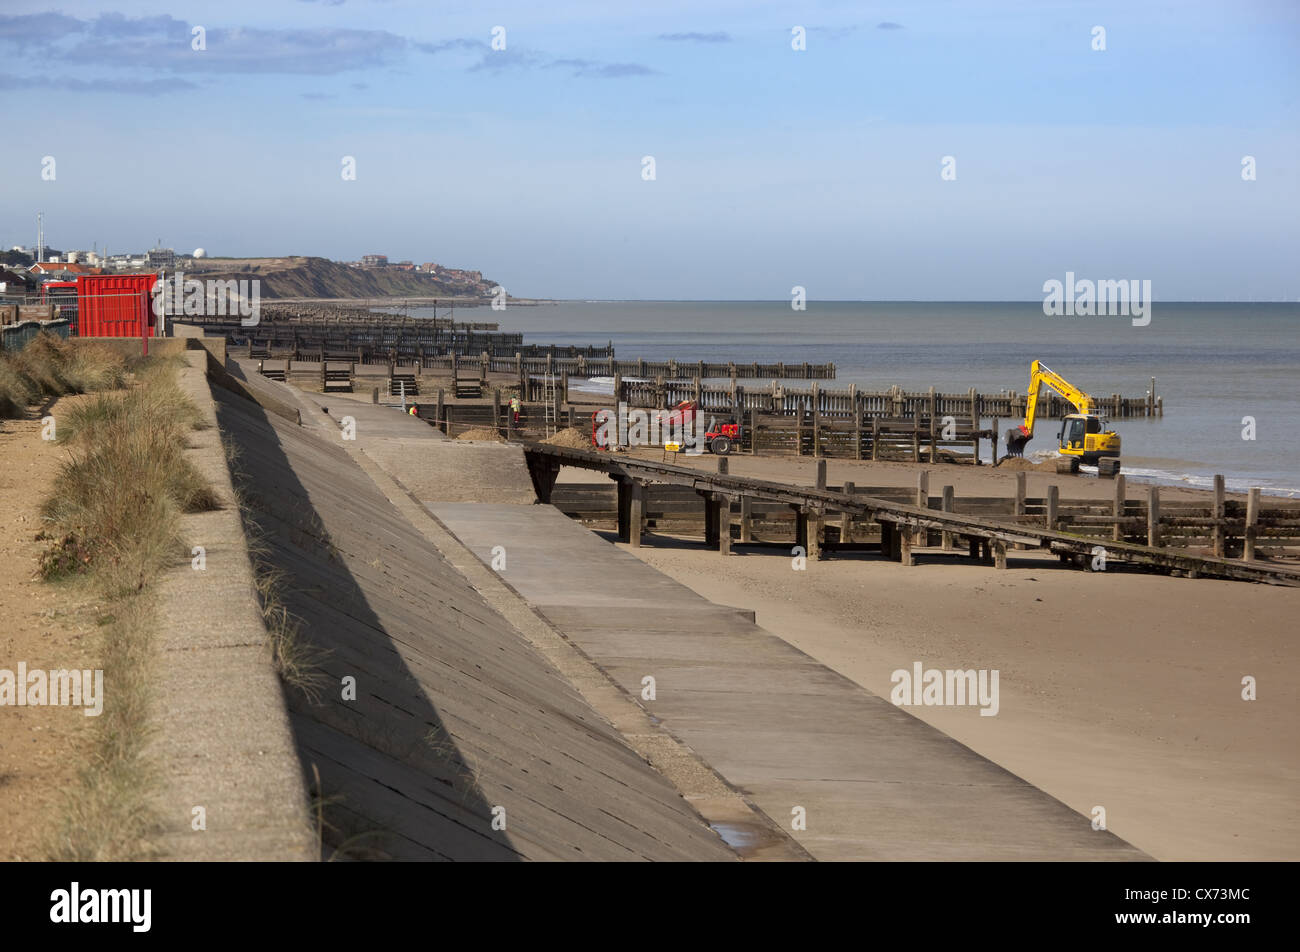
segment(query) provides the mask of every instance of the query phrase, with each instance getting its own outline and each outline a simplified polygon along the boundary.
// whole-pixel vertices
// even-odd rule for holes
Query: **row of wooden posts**
[[[1158,548],[1167,544],[1166,530],[1177,527],[1203,529],[1209,535],[1211,555],[1226,559],[1231,539],[1239,539],[1241,561],[1256,562],[1260,528],[1266,527],[1295,528],[1294,536],[1300,537],[1300,507],[1281,507],[1261,518],[1261,490],[1253,487],[1247,494],[1244,517],[1228,516],[1223,477],[1216,475],[1209,516],[1174,516],[1162,514],[1160,486],[1148,486],[1145,504],[1128,502],[1124,476],[1116,476],[1110,515],[1060,515],[1059,487],[1048,485],[1041,518],[1026,515],[1025,473],[1016,473],[1016,488],[1012,503],[1011,521],[1032,521],[1050,531],[1062,531],[1077,527],[1110,527],[1110,540],[1119,542],[1144,532],[1147,546]],[[646,502],[644,483],[621,481],[617,482],[619,535],[635,546],[640,546]],[[731,525],[731,505],[710,497],[705,501],[704,528],[706,543],[730,555],[730,532],[722,529]],[[821,556],[821,527],[827,523],[827,514],[795,509],[795,543],[804,547],[809,559]],[[882,550],[908,565],[912,562],[899,551],[925,545],[934,529],[918,529],[909,538],[891,522],[880,523]],[[740,495],[738,544],[754,541],[752,498]],[[845,511],[838,519],[839,546],[855,544],[854,515]],[[928,471],[917,475],[914,504],[921,509],[931,508]],[[940,512],[956,513],[955,487],[944,485],[941,492]],[[972,555],[988,559],[991,553],[999,567],[1005,567],[1005,547],[1001,552],[972,549]],[[940,549],[951,552],[955,547],[955,532],[938,532]],[[818,462],[816,489],[826,490],[826,461]],[[846,482],[840,491],[852,496],[856,489],[854,482]],[[718,473],[728,473],[728,459],[718,458]]]

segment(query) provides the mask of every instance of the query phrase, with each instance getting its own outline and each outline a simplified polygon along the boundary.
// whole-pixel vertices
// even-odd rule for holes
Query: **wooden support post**
[[[843,544],[851,543],[853,534],[852,523],[853,515],[850,511],[846,511],[841,514],[840,537],[840,542]],[[846,495],[853,496],[855,489],[855,484],[851,481],[847,481],[843,485],[842,490]]]
[[[378,404],[379,400],[379,388],[375,386],[372,390],[372,404]]]
[[[499,388],[494,388],[493,393],[493,426],[497,433],[501,435],[505,435],[505,429],[502,425],[501,400],[501,392]]]
[[[799,506],[795,506],[795,545],[803,548],[806,555],[808,550],[808,513],[806,509]]]
[[[1158,547],[1162,544],[1160,526],[1160,505],[1159,486],[1151,485],[1148,489],[1147,520],[1147,546]]]
[[[1221,558],[1225,556],[1225,528],[1223,522],[1225,515],[1225,484],[1223,475],[1214,475],[1214,491],[1213,514],[1214,523],[1212,532],[1213,546],[1213,556]]]
[[[448,432],[445,415],[444,389],[439,388],[436,395],[435,414],[436,426],[444,433]]]
[[[739,543],[750,543],[752,540],[752,498],[747,495],[742,495],[740,502],[740,522]]]
[[[1125,511],[1126,493],[1125,476],[1121,474],[1115,477],[1115,490],[1113,504],[1113,516],[1117,520],[1112,528],[1112,541],[1122,541],[1124,537],[1124,531],[1119,519],[1123,518]]]
[[[812,562],[822,559],[821,542],[821,536],[824,523],[824,512],[819,509],[814,509],[809,512],[806,522],[806,549],[808,561]]]
[[[898,561],[905,566],[912,566],[914,565],[912,532],[902,531],[899,534],[899,556]]]
[[[616,477],[617,495],[617,529],[618,537],[621,542],[630,542],[631,502],[631,492],[632,480]]]
[[[995,568],[1003,570],[1007,568],[1007,553],[1006,543],[1001,540],[995,539],[992,542]]]
[[[1246,521],[1243,544],[1243,560],[1248,562],[1256,560],[1257,526],[1259,515],[1261,489],[1256,487],[1249,490],[1247,505]]]
[[[815,488],[820,491],[825,491],[827,484],[827,463],[825,459],[817,459],[816,466],[816,479]]]
[[[969,395],[972,424],[972,442],[973,462],[976,466],[980,465],[979,448],[980,441],[978,435],[980,428],[980,397],[975,388],[970,388]],[[996,435],[993,450],[993,462],[997,461]]]
[[[954,487],[950,485],[944,485],[942,492],[942,511],[946,513],[950,513],[954,512],[955,495]],[[954,534],[950,531],[943,531],[941,538],[941,544],[943,549],[947,551],[953,550],[954,546]]]
[[[1059,488],[1054,484],[1048,486],[1047,492],[1046,513],[1046,528],[1050,531],[1056,531],[1059,519],[1058,515],[1059,503]]]
[[[721,555],[728,557],[731,553],[731,534],[730,497],[722,494],[714,494],[716,511],[715,520],[718,530],[718,549]]]
[[[1026,487],[1027,477],[1025,472],[1021,471],[1016,473],[1016,488],[1013,512],[1018,524],[1019,518],[1025,516],[1026,506]],[[1026,547],[1021,543],[1017,543],[1015,547],[1020,548]]]
[[[862,412],[857,402],[857,396],[855,392],[852,396],[851,405],[853,409],[854,419],[854,433],[855,459],[862,460]]]
[[[873,416],[872,421],[872,447],[871,458],[873,462],[879,460],[879,438],[880,420],[878,416]]]
[[[631,485],[629,523],[630,536],[629,540],[631,547],[641,547],[645,505],[645,484],[639,480],[634,480]]]
[[[714,494],[707,492],[701,492],[705,507],[705,542],[707,546],[716,548],[718,544],[718,512],[716,503],[714,499]]]
[[[928,479],[929,471],[922,471],[917,474],[916,497],[916,507],[924,510],[928,509],[929,505]],[[925,546],[928,542],[928,529],[918,526],[913,534],[913,543],[919,546]]]
[[[528,468],[539,502],[546,505],[551,503],[554,486],[561,468],[558,462],[545,460],[528,460]]]
[[[912,453],[913,463],[920,463],[920,409],[913,411]]]
[[[717,459],[717,473],[725,475],[729,474],[729,462],[727,457],[723,456],[719,456]]]
[[[811,385],[812,403],[813,453],[814,457],[821,457],[821,421],[820,398],[818,384],[814,381]]]

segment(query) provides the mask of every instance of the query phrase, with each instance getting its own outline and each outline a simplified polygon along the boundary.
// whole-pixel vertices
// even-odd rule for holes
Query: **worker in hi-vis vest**
[[[417,403],[412,403],[409,407],[407,411],[411,416],[419,417],[419,408]]]
[[[521,399],[516,395],[511,398],[510,403],[510,409],[512,413],[513,423],[518,424],[521,407]]]

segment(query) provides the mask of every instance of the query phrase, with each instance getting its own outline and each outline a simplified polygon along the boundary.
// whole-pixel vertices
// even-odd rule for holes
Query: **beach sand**
[[[726,560],[700,543],[650,534],[642,548],[629,551],[710,600],[756,611],[758,624],[875,693],[889,696],[892,672],[920,662],[927,668],[999,670],[1001,707],[996,717],[980,717],[976,707],[910,707],[909,711],[1085,814],[1104,806],[1109,829],[1161,860],[1300,859],[1300,748],[1293,735],[1300,718],[1300,691],[1290,673],[1300,669],[1300,649],[1294,637],[1300,590],[1205,579],[1190,580],[1122,571],[1083,573],[1035,552],[1010,552],[1010,569],[1001,572],[924,548],[910,569],[868,553],[839,556],[795,572],[784,553],[743,549]],[[950,482],[960,494],[1007,494],[1015,475],[995,469],[831,460],[828,483],[914,486],[917,468],[929,468],[931,493]],[[816,478],[814,460],[730,458],[731,473],[809,484]],[[1034,472],[1028,474],[1028,495],[1039,495],[1052,480],[1067,498],[1111,498],[1113,482]],[[1242,700],[1244,676],[1258,679],[1258,700]],[[561,481],[588,481],[593,474],[565,469]],[[1199,490],[1170,489],[1171,498],[1204,496]],[[705,456],[691,462],[713,470],[717,459]]]

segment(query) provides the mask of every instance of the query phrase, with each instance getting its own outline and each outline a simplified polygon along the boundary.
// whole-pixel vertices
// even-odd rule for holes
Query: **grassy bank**
[[[151,729],[154,640],[150,582],[185,553],[179,541],[180,514],[214,508],[215,496],[184,455],[190,431],[198,426],[199,415],[176,383],[176,362],[157,358],[137,364],[123,391],[95,394],[56,420],[58,442],[67,447],[67,454],[42,513],[48,545],[38,569],[52,584],[86,585],[102,600],[100,664],[104,670],[105,700],[103,713],[96,719],[92,752],[47,847],[50,858],[64,861],[147,859],[152,821],[147,799],[156,775],[145,753]]]
[[[0,352],[0,418],[22,418],[30,407],[48,398],[120,388],[127,379],[128,367],[125,359],[105,345],[70,341],[49,333],[42,333],[17,353]]]

